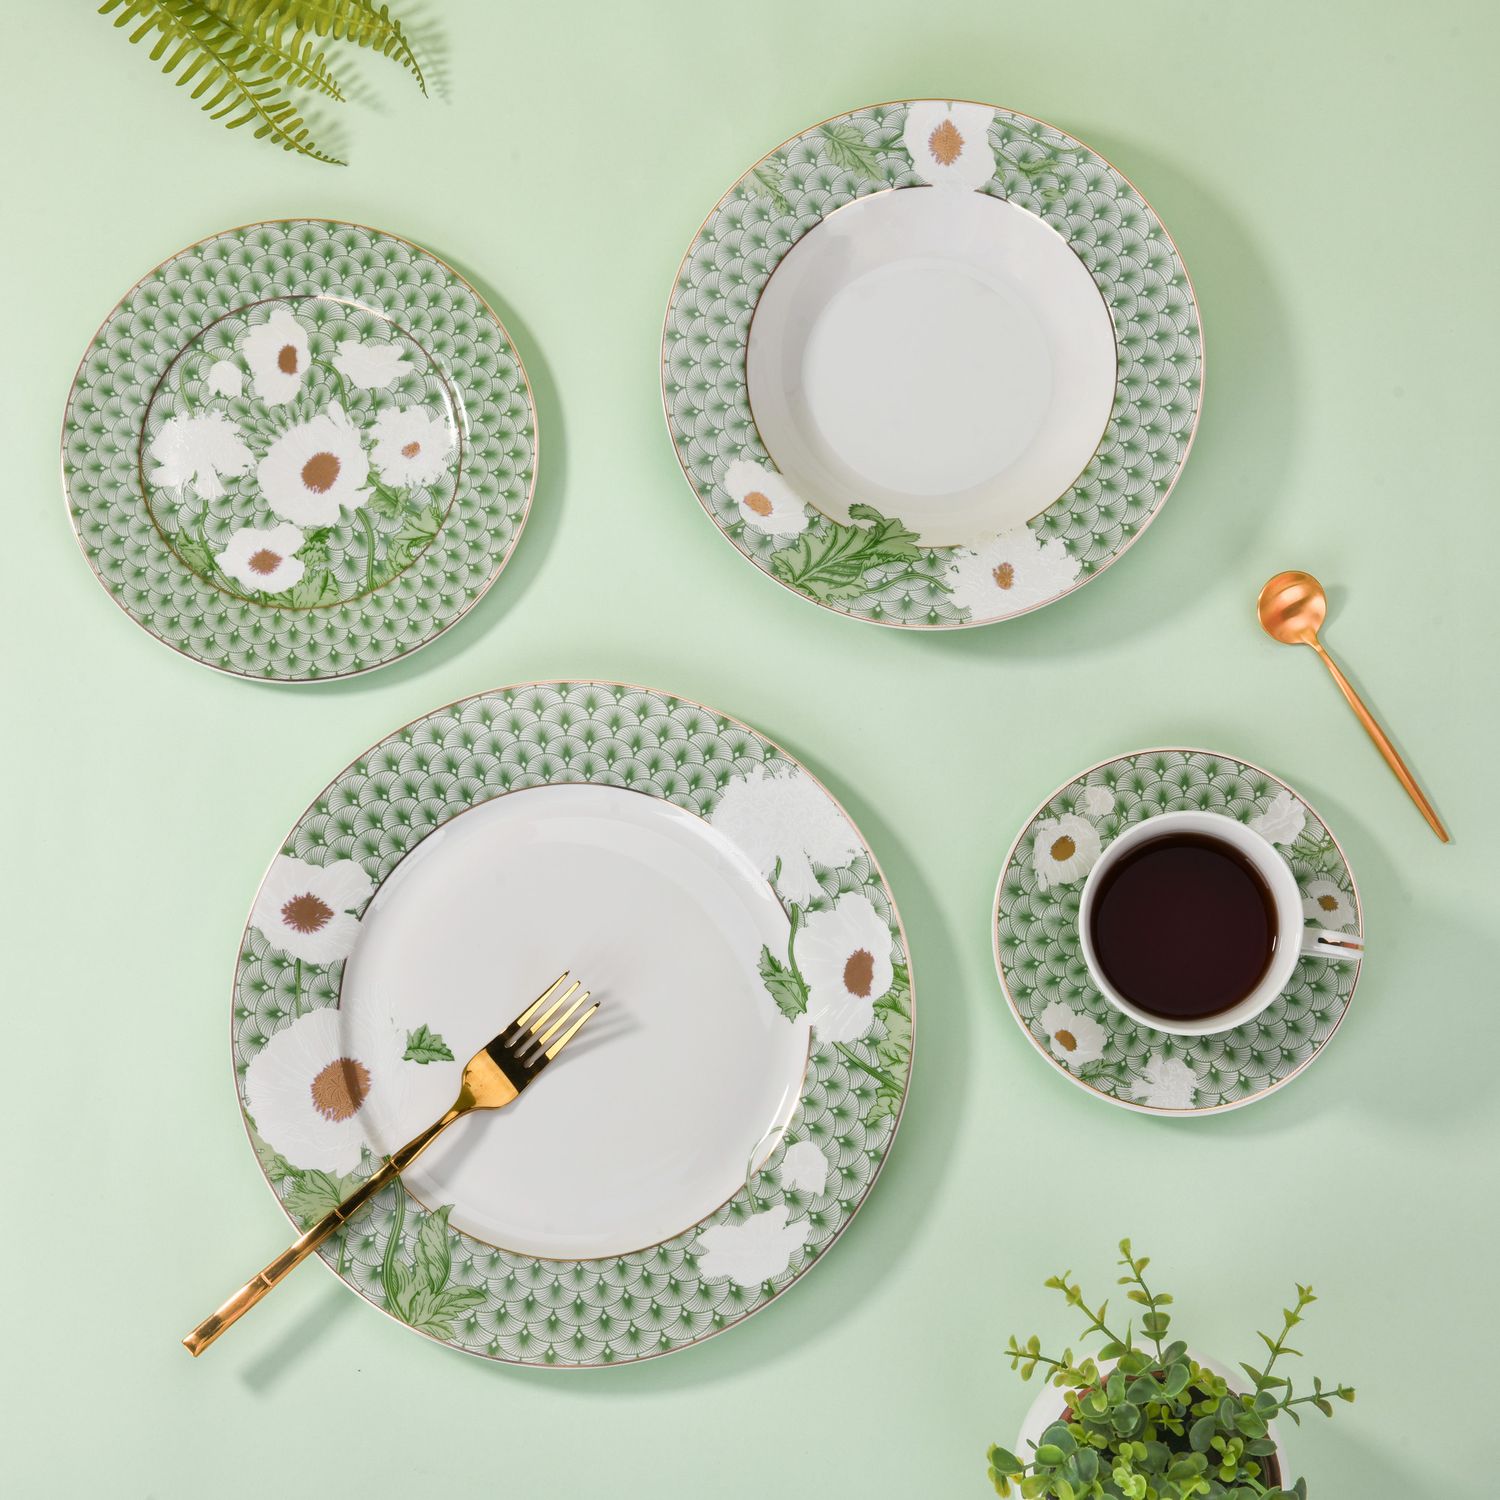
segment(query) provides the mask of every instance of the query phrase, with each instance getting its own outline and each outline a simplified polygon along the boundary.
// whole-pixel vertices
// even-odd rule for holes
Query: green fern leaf
[[[103,0],[98,13],[108,15],[118,11],[114,24],[118,28],[140,21],[128,39],[137,44],[154,32],[158,33],[149,55],[179,87],[191,86],[191,96],[211,118],[221,120],[231,129],[253,122],[256,138],[269,138],[284,148],[330,164],[342,164],[339,159],[323,153],[312,140],[309,129],[281,87],[292,71],[286,56],[241,31],[196,0]]]
[[[370,0],[218,0],[218,8],[225,18],[257,35],[274,33],[278,38],[293,27],[299,37],[307,33],[337,41],[345,40],[395,61],[412,74],[423,93],[427,92],[423,72],[399,22],[390,15],[388,5]]]
[[[339,102],[345,102],[345,96],[328,66],[323,52],[309,35],[306,27],[292,25],[275,13],[281,9],[280,3],[267,6],[264,0],[255,6],[244,5],[238,0],[202,0],[203,6],[245,35],[261,48],[268,62],[274,61],[277,80],[320,92]],[[256,9],[268,12],[264,17],[256,17]]]

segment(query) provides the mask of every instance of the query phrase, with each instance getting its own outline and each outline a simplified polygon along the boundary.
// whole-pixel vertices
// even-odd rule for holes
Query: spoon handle
[[[1446,843],[1450,836],[1402,759],[1380,726],[1321,642],[1314,639],[1309,642],[1327,667],[1344,696],[1375,745],[1439,839]]]

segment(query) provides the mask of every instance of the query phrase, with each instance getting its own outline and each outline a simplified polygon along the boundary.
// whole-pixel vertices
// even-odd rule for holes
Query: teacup
[[[1305,926],[1301,894],[1290,866],[1267,839],[1227,814],[1183,811],[1160,814],[1124,830],[1103,852],[1090,871],[1081,894],[1078,921],[1082,955],[1095,986],[1110,1003],[1133,1020],[1160,1031],[1189,1036],[1225,1032],[1254,1020],[1285,990],[1302,958],[1356,960],[1363,955],[1362,937]],[[1122,861],[1152,844],[1169,841],[1177,845],[1214,845],[1249,868],[1263,886],[1264,930],[1257,930],[1256,941],[1264,940],[1267,954],[1263,973],[1237,1001],[1198,1017],[1158,1013],[1150,1008],[1150,996],[1137,990],[1132,998],[1122,993],[1095,948],[1095,914],[1101,893],[1107,893]],[[1215,948],[1220,936],[1194,931],[1194,940]],[[1226,943],[1241,935],[1225,933]]]

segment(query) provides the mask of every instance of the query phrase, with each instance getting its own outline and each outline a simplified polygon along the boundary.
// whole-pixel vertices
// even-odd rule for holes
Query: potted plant
[[[1134,1256],[1129,1239],[1120,1242],[1127,1298],[1143,1310],[1119,1333],[1106,1323],[1108,1303],[1091,1310],[1068,1272],[1046,1281],[1088,1320],[1085,1336],[1104,1340],[1093,1355],[1049,1357],[1034,1335],[1023,1344],[1012,1335],[1008,1351],[1012,1366],[1028,1381],[1040,1365],[1047,1385],[1028,1418],[1017,1447],[1030,1452],[1024,1458],[996,1444],[989,1449],[989,1475],[999,1495],[1068,1500],[1287,1500],[1308,1495],[1305,1480],[1288,1483],[1273,1422],[1282,1415],[1299,1424],[1304,1405],[1332,1416],[1332,1399],[1353,1402],[1355,1390],[1342,1385],[1326,1389],[1316,1377],[1308,1394],[1296,1395],[1291,1379],[1276,1369],[1280,1359],[1301,1354],[1286,1342],[1314,1297],[1311,1288],[1298,1285],[1295,1306],[1283,1310],[1283,1326],[1277,1337],[1259,1333],[1269,1352],[1262,1365],[1241,1364],[1250,1388],[1237,1391],[1224,1370],[1191,1353],[1184,1341],[1168,1341],[1171,1295],[1152,1291],[1143,1277],[1150,1258]]]

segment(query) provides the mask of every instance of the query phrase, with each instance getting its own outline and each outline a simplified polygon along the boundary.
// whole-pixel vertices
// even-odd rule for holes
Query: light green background
[[[204,121],[85,4],[7,3],[14,44],[4,88],[6,782],[4,1108],[11,1201],[0,1237],[5,1415],[0,1485],[18,1497],[495,1493],[548,1496],[983,1495],[986,1442],[1011,1439],[1030,1396],[998,1357],[1008,1332],[1074,1333],[1041,1279],[1064,1267],[1105,1288],[1121,1233],[1153,1253],[1195,1345],[1224,1359],[1249,1358],[1296,1277],[1321,1291],[1303,1340],[1308,1370],[1359,1384],[1359,1404],[1293,1434],[1291,1457],[1321,1499],[1489,1494],[1464,1416],[1495,1344],[1495,773],[1495,55],[1500,29],[1487,5],[811,3],[429,4],[418,10],[439,97],[426,103],[387,66],[357,66],[363,100],[339,112],[347,170],[298,161]],[[499,683],[570,675],[656,684],[745,718],[801,756],[848,804],[887,868],[914,950],[920,1039],[911,1102],[888,1171],[828,1265],[744,1327],[662,1362],[577,1374],[490,1367],[413,1337],[310,1266],[198,1363],[177,1338],[289,1236],[246,1147],[229,1079],[227,1007],[234,948],[256,881],[291,821],[332,774],[400,721]],[[819,117],[875,100],[930,93],[990,99],[1058,123],[1108,156],[1139,184],[1177,239],[1197,288],[1208,342],[1205,415],[1184,479],[1145,540],[1093,586],[1015,624],[950,635],[886,631],[819,612],[765,580],[714,533],[680,476],[660,416],[657,345],[671,275],[702,214],[754,157]],[[306,214],[354,218],[427,244],[491,295],[522,351],[541,405],[540,484],[531,520],[501,584],[441,643],[371,677],[303,690],[219,677],[165,650],[117,612],[78,555],[59,496],[56,437],[72,370],[99,321],[138,275],[195,238],[252,219]],[[999,863],[1021,819],[1075,770],[1119,751],[1169,741],[1237,752],[1292,780],[1332,823],[1360,879],[1372,956],[1345,1027],[1306,1077],[1248,1112],[1172,1123],[1108,1109],[1049,1072],[1008,1018],[992,971],[987,912]],[[1456,831],[1439,847],[1311,658],[1269,644],[1249,612],[1262,579],[1291,564],[1322,575],[1335,600],[1329,631]]]

